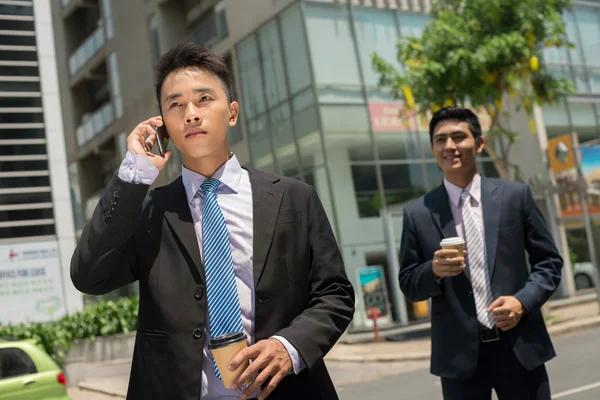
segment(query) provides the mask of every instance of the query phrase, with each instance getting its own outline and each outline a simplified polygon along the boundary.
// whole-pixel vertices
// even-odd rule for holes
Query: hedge
[[[58,320],[44,323],[34,322],[11,325],[0,324],[0,337],[19,339],[35,339],[58,364],[62,365],[72,343],[77,341],[88,340],[94,340],[95,337],[134,332],[137,326],[139,298],[121,298],[115,301],[104,301],[85,308],[80,312],[66,316]]]

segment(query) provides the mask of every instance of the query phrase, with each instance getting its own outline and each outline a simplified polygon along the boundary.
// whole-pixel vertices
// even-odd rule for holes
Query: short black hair
[[[433,136],[436,126],[441,122],[447,120],[456,120],[462,122],[466,121],[475,140],[482,136],[482,131],[478,117],[469,109],[455,106],[450,107],[444,107],[434,113],[430,122],[429,127],[430,142],[433,143]]]
[[[193,69],[207,71],[215,75],[221,80],[229,102],[232,102],[231,77],[231,73],[223,57],[214,51],[206,47],[187,42],[188,43],[181,43],[172,48],[161,57],[157,66],[156,94],[159,107],[162,112],[161,101],[161,92],[164,81],[169,74],[185,69]]]

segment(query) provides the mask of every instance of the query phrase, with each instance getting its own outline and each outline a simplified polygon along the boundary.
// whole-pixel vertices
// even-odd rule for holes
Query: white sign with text
[[[43,322],[57,319],[65,315],[65,310],[62,280],[60,268],[58,245],[56,241],[47,241],[43,242],[0,245],[0,324],[34,321]]]

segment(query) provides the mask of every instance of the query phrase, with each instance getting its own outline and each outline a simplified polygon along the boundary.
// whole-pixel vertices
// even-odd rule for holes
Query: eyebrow
[[[205,88],[201,88],[193,89],[194,94],[195,93],[209,93],[215,95],[216,95],[216,91],[211,88],[207,87]],[[174,94],[170,94],[163,100],[166,102],[173,100],[182,96],[182,94],[180,93],[172,93]]]
[[[467,134],[467,132],[465,131],[459,130],[448,133],[436,133],[434,136],[434,138],[445,137],[460,134]]]

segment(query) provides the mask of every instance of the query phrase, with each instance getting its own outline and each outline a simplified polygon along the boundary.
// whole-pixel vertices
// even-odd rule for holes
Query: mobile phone
[[[169,143],[169,137],[166,128],[163,123],[163,125],[158,127],[156,126],[153,127],[156,133],[157,137],[156,143],[157,143],[160,156],[164,158],[165,154],[166,149],[167,150]]]

